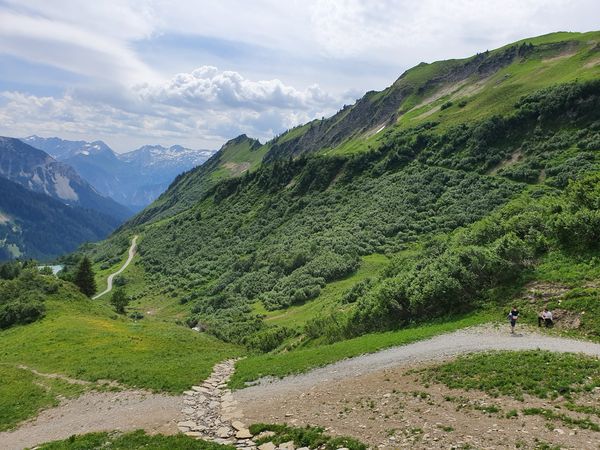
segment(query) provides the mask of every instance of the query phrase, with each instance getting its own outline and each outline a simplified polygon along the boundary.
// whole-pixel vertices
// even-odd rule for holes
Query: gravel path
[[[270,378],[262,379],[256,385],[234,392],[234,398],[241,404],[254,400],[267,398],[273,395],[304,391],[322,383],[360,376],[386,369],[410,365],[416,363],[437,360],[443,360],[460,354],[493,350],[519,350],[540,349],[558,352],[575,352],[600,357],[600,344],[572,339],[548,336],[525,329],[511,336],[507,326],[500,329],[490,325],[485,325],[462,330],[406,345],[348,359],[320,368],[315,369],[307,373],[288,377],[279,380]]]
[[[144,429],[149,432],[158,432],[164,434],[172,434],[178,432],[176,424],[180,416],[182,397],[165,395],[133,390],[121,391],[123,392],[87,393],[78,398],[64,401],[60,406],[42,411],[36,418],[24,423],[11,432],[0,432],[0,450],[14,450],[32,447],[50,441],[67,438],[72,435],[100,431],[120,430],[129,431]]]
[[[136,241],[138,236],[137,235],[133,237],[131,245],[129,249],[129,252],[127,260],[119,270],[109,275],[107,279],[107,288],[102,292],[98,294],[93,297],[94,300],[108,293],[112,290],[114,277],[118,275],[124,271],[128,266],[132,260],[135,255],[136,249]]]
[[[534,331],[522,328],[521,332],[511,336],[506,327],[499,328],[489,325],[462,330],[406,345],[348,359],[300,375],[290,376],[280,380],[263,379],[258,384],[224,396],[221,402],[214,403],[222,409],[220,417],[213,418],[214,426],[219,426],[218,419],[226,424],[237,416],[238,406],[241,418],[245,415],[250,419],[260,409],[270,410],[274,406],[270,402],[284,408],[288,398],[301,395],[320,385],[335,390],[337,384],[388,369],[405,367],[423,362],[447,359],[460,354],[492,350],[516,350],[539,349],[560,352],[575,352],[600,357],[600,344],[539,334]],[[131,390],[115,393],[88,393],[76,399],[66,401],[58,407],[45,410],[36,418],[23,424],[14,431],[0,433],[0,446],[2,450],[20,449],[53,440],[66,438],[72,434],[108,430],[133,430],[141,428],[151,432],[172,433],[177,432],[177,425],[186,426],[190,434],[201,433],[181,421],[191,414],[195,417],[194,427],[199,427],[195,420],[210,418],[204,411],[204,404],[195,397],[200,392],[209,388],[220,389],[224,387],[224,380],[207,380],[208,387],[199,387],[182,398]],[[217,371],[217,375],[229,375],[227,370]],[[233,407],[235,415],[229,412]],[[228,427],[227,434],[232,434]]]

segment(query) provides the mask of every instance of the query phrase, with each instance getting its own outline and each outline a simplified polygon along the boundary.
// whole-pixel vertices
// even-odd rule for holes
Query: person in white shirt
[[[542,323],[544,323],[545,327],[548,328],[553,326],[553,316],[551,310],[550,312],[547,308],[543,308],[545,309],[538,315],[538,326],[542,327]]]

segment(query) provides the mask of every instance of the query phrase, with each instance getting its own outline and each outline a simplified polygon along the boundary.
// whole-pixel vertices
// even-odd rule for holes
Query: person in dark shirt
[[[515,306],[514,305],[508,315],[508,318],[510,322],[511,328],[511,334],[514,334],[517,320],[518,320],[519,312]]]

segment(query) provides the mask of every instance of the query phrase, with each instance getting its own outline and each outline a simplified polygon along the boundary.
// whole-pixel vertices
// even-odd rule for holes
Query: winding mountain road
[[[137,248],[136,243],[138,237],[137,235],[133,237],[131,245],[129,249],[129,253],[127,259],[121,268],[117,271],[109,275],[107,279],[107,288],[102,292],[94,296],[93,299],[95,300],[108,293],[112,290],[114,277],[122,273],[128,266],[131,262],[135,254]]]

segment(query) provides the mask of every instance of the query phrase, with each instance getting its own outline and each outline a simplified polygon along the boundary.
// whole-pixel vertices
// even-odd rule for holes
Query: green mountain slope
[[[114,258],[113,249],[134,231],[141,235],[140,262],[146,282],[162,295],[190,306],[190,322],[223,339],[270,351],[286,341],[292,345],[340,339],[472,310],[501,290],[518,287],[543,258],[581,246],[585,258],[594,258],[593,237],[599,228],[597,206],[581,203],[571,191],[564,193],[570,182],[580,180],[586,192],[584,180],[600,170],[600,75],[598,71],[598,32],[584,34],[562,33],[531,39],[468,58],[416,66],[380,94],[373,92],[331,118],[303,125],[262,146],[244,136],[229,143],[205,166],[181,176],[159,200],[107,241],[89,250],[96,263]],[[367,278],[362,276],[332,297],[333,284],[352,279],[366,259],[383,254],[391,261]],[[299,308],[315,303],[327,308],[306,306],[300,323],[277,322],[277,314],[263,312]],[[572,231],[574,248],[563,237]]]
[[[40,275],[35,267],[14,272],[17,262],[10,265],[0,265],[0,339],[2,343],[0,371],[0,406],[0,430],[7,430],[45,408],[58,405],[62,400],[90,390],[106,391],[108,386],[97,380],[116,380],[122,387],[112,386],[110,390],[135,387],[155,391],[179,393],[209,376],[215,363],[225,358],[236,356],[240,350],[208,336],[197,333],[183,326],[151,317],[133,321],[126,316],[118,317],[106,299],[94,301],[86,297],[72,284],[50,275]],[[58,377],[44,375],[57,373],[88,382],[69,382]]]
[[[270,160],[284,156],[333,149],[338,152],[367,150],[370,145],[376,146],[379,142],[376,138],[383,130],[399,125],[406,128],[429,122],[440,122],[444,127],[510,112],[515,102],[523,95],[554,84],[578,80],[594,79],[600,77],[600,32],[584,33],[555,33],[517,42],[492,51],[485,51],[469,58],[440,61],[429,64],[422,63],[404,73],[391,86],[380,92],[371,91],[353,105],[347,106],[330,118],[313,122],[283,135],[271,143],[266,159]]]
[[[388,139],[383,135],[398,128],[405,129],[431,123],[439,124],[438,129],[443,130],[455,125],[510,112],[521,96],[554,84],[600,78],[600,32],[578,33],[559,32],[520,41],[492,51],[486,51],[469,58],[423,63],[403,73],[391,86],[380,92],[370,91],[353,105],[346,106],[332,117],[313,121],[288,131],[264,145],[243,135],[228,142],[204,165],[178,177],[167,192],[130,223],[139,224],[179,212],[195,203],[219,180],[237,176],[256,167],[264,158],[267,162],[317,151],[333,154],[362,152],[379,147]]]

